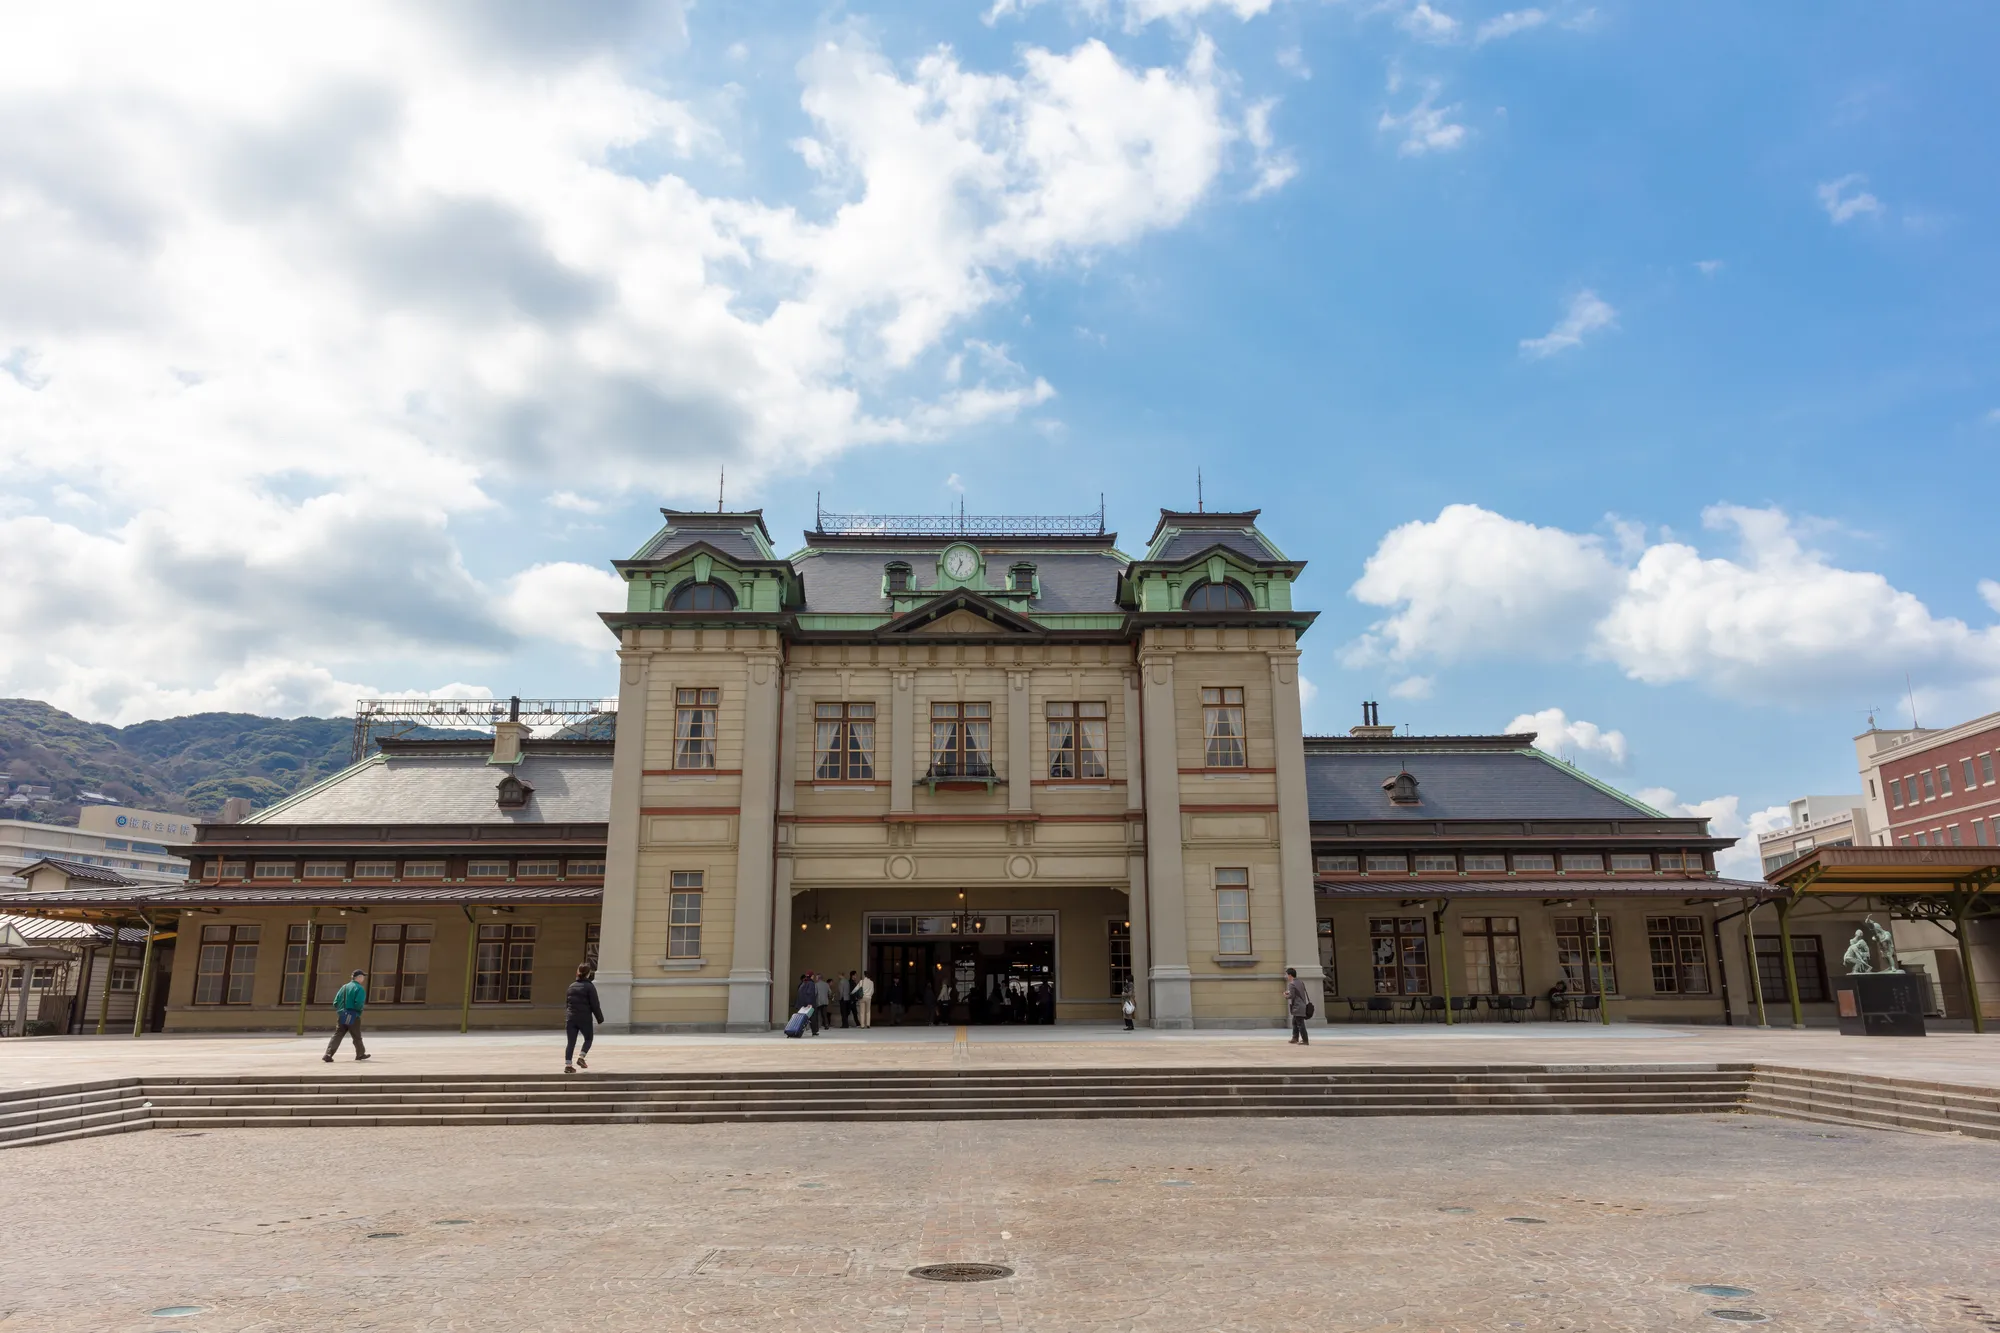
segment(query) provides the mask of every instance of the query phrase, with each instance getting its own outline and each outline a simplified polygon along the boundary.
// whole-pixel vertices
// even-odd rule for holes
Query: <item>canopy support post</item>
[[[1803,1014],[1797,983],[1796,972],[1789,928],[1789,917],[1793,902],[1788,898],[1780,898],[1777,903],[1780,938],[1780,952],[1787,995],[1794,1029],[1804,1029]]]
[[[156,928],[152,918],[141,916],[146,926],[146,931],[138,989],[135,995],[135,1006],[132,1035],[136,1039],[143,1035],[146,1008],[150,991],[154,954]],[[112,953],[115,960],[116,942],[114,933]]]

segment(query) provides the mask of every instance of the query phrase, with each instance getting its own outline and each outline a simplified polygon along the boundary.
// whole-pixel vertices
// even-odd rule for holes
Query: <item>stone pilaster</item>
[[[777,855],[774,871],[774,908],[770,922],[771,963],[775,984],[770,988],[770,1025],[782,1026],[793,1011],[796,980],[792,975],[793,920],[792,887],[794,869],[792,852],[786,848]]]
[[[1148,974],[1152,1027],[1187,1028],[1193,1027],[1191,972],[1189,968],[1180,804],[1179,763],[1173,655],[1164,652],[1141,651],[1147,859],[1146,889],[1151,907]]]
[[[619,701],[600,926],[597,985],[608,1031],[628,1030],[631,1023],[637,860],[644,822],[639,813],[643,796],[651,653],[628,646],[620,652]]]
[[[1298,651],[1270,653],[1271,687],[1280,862],[1280,881],[1285,967],[1295,968],[1321,1011],[1321,1022],[1329,1021],[1320,983],[1324,975],[1318,954],[1310,820],[1304,760],[1301,698],[1298,685]]]
[[[1033,674],[1025,668],[1008,671],[1007,720],[1008,751],[1006,776],[1008,784],[1008,808],[1010,812],[1030,812],[1033,807],[1033,780],[1036,771],[1032,761],[1032,718],[1030,684]]]
[[[1152,1012],[1148,969],[1151,956],[1148,923],[1151,907],[1147,889],[1147,869],[1144,843],[1133,846],[1128,855],[1128,910],[1130,914],[1130,943],[1136,1020],[1149,1024]],[[1145,791],[1142,719],[1141,672],[1129,669],[1123,675],[1123,729],[1125,740],[1126,811],[1144,813]],[[1128,824],[1128,839],[1136,827],[1143,836],[1149,833],[1142,821]]]
[[[774,855],[777,788],[780,765],[779,724],[782,677],[782,661],[774,651],[756,651],[747,657],[734,928],[726,1026],[729,1031],[768,1031],[772,980],[768,947],[774,911]]]
[[[898,670],[890,673],[893,682],[888,743],[889,747],[890,813],[906,813],[914,812],[915,755],[916,751],[914,671]]]

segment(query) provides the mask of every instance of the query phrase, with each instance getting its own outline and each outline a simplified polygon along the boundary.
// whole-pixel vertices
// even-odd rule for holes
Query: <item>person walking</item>
[[[1285,1000],[1292,1027],[1291,1044],[1309,1044],[1309,1037],[1305,1023],[1314,1011],[1306,986],[1299,978],[1295,968],[1286,968]]]
[[[826,978],[816,974],[814,980],[817,1026],[821,1028],[832,1028],[832,990]]]
[[[817,993],[812,972],[801,973],[801,978],[796,994],[796,1008],[808,1012],[809,1029],[813,1037],[819,1035],[819,1026],[817,1000]]]
[[[840,999],[841,1003],[843,1028],[850,1026],[860,1026],[858,1012],[860,996],[859,977],[858,972],[851,970],[841,982]]]
[[[587,1056],[594,1038],[594,1022],[604,1022],[604,1017],[592,977],[592,969],[588,963],[579,963],[576,978],[568,988],[565,999],[566,1021],[565,1073],[573,1073],[578,1067],[587,1069]],[[581,1051],[576,1050],[579,1034],[581,1038]]]
[[[858,983],[856,1004],[859,1026],[864,1029],[872,1028],[872,999],[875,989],[875,984],[869,974],[863,972]]]
[[[361,1022],[367,996],[365,970],[355,970],[347,983],[338,990],[333,1000],[336,1028],[323,1056],[323,1061],[331,1063],[343,1037],[351,1036],[357,1062],[369,1059],[362,1037]]]

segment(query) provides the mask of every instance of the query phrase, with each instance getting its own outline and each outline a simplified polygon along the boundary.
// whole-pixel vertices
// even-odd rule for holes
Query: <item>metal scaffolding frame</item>
[[[504,699],[373,698],[357,700],[351,762],[358,762],[372,752],[378,739],[412,737],[435,732],[491,731],[496,724],[509,721],[527,724],[534,733],[571,739],[613,739],[615,732],[617,699],[526,699],[514,696]]]

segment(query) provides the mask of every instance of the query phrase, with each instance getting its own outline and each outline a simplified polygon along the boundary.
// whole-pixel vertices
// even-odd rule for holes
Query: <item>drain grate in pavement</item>
[[[909,1270],[909,1275],[928,1281],[959,1283],[991,1281],[1012,1277],[1015,1270],[1002,1265],[979,1263],[944,1263],[920,1266]]]
[[[1692,1292],[1712,1297],[1727,1299],[1747,1298],[1755,1294],[1752,1290],[1728,1285],[1694,1285],[1689,1288]]]

